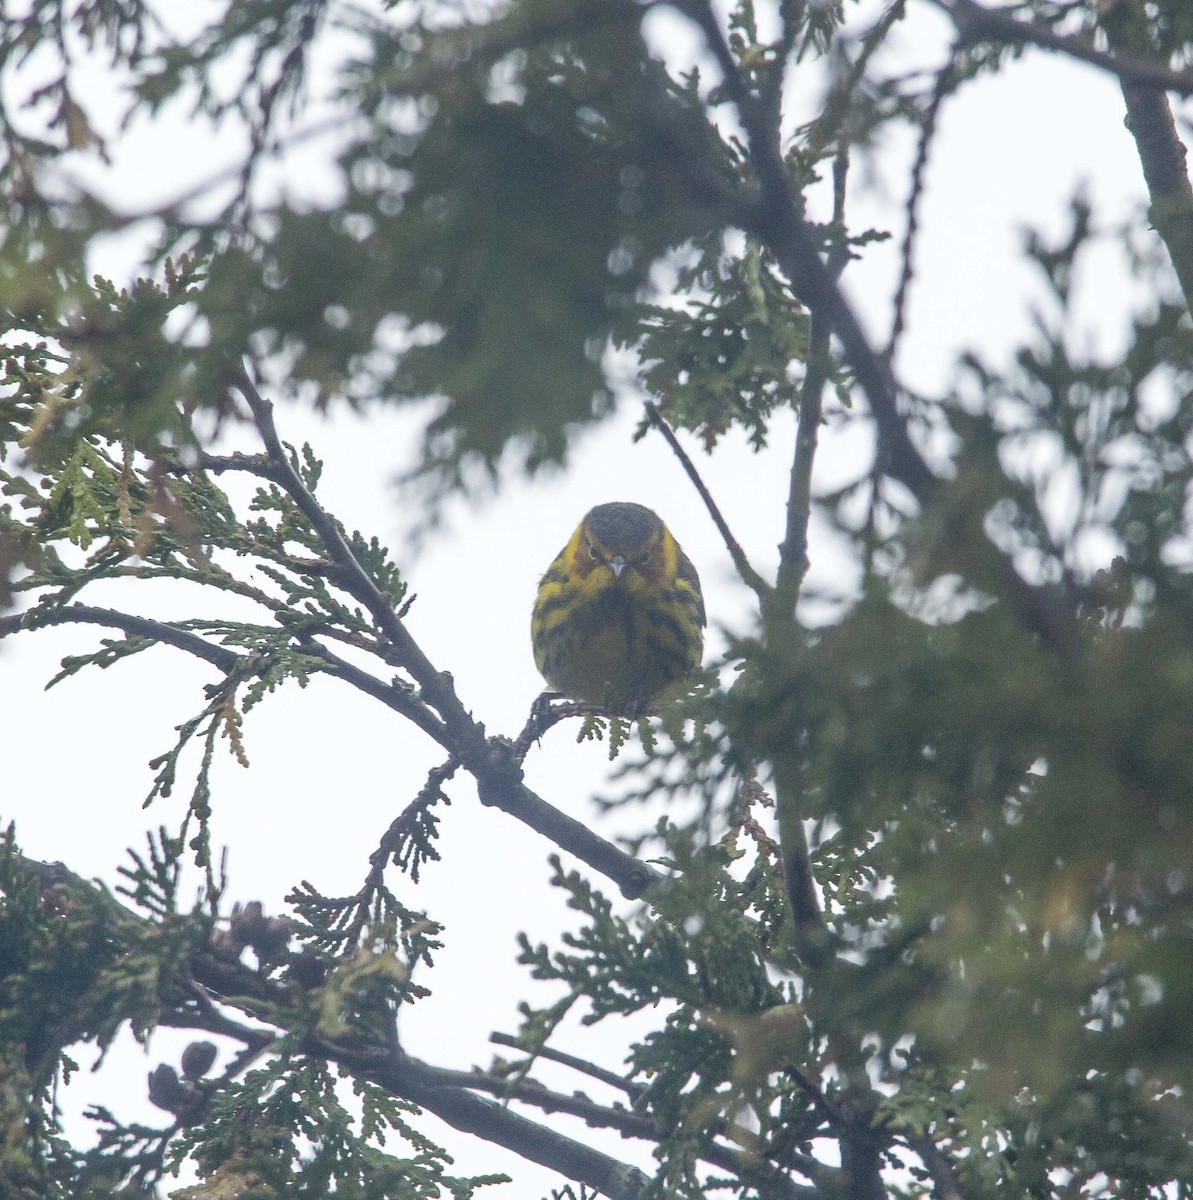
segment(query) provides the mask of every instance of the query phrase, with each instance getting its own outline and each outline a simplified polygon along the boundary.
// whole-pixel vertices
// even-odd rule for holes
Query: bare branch
[[[739,543],[735,539],[724,518],[690,458],[683,449],[670,425],[663,416],[657,405],[648,401],[645,406],[649,420],[662,434],[677,457],[702,499],[719,532],[742,579],[755,593],[764,599],[773,590],[751,565]]]

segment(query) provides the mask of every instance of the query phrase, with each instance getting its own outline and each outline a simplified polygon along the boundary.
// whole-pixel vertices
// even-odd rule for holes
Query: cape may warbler
[[[634,503],[616,502],[596,506],[587,515],[541,579],[532,615],[531,636],[536,663],[550,687],[572,698],[604,706],[612,712],[629,717],[643,713],[658,693],[700,666],[706,618],[699,578],[693,565],[660,518],[652,510]]]

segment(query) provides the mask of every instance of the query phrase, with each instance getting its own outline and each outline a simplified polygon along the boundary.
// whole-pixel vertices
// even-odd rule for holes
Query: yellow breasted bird
[[[657,694],[686,676],[701,664],[706,617],[698,573],[662,520],[650,509],[636,503],[618,502],[599,505],[589,512],[541,579],[532,615],[531,635],[536,664],[551,688],[571,698],[600,705],[617,714],[632,717],[647,711]]]

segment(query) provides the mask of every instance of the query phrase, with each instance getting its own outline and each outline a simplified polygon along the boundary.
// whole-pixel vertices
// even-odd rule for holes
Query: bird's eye
[[[595,559],[598,557],[595,549],[591,541],[584,541],[584,547],[590,558]]]

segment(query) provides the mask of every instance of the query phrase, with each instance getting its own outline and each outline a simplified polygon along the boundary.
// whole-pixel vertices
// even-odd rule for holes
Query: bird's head
[[[575,567],[585,577],[598,568],[606,568],[612,572],[613,582],[628,583],[635,575],[650,583],[665,572],[665,528],[661,519],[651,510],[641,505],[625,502],[614,502],[597,506],[586,515],[579,528],[575,551]]]

